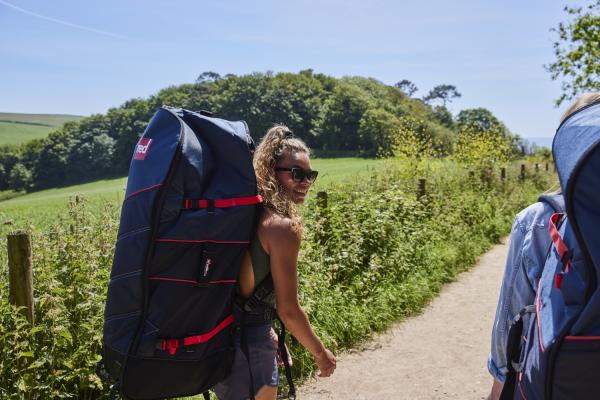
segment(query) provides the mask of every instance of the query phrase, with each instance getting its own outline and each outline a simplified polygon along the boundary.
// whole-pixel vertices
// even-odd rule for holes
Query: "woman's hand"
[[[316,354],[312,354],[314,359],[320,372],[319,371],[318,377],[328,377],[332,375],[336,367],[336,359],[332,352],[324,347],[323,346],[322,351]]]

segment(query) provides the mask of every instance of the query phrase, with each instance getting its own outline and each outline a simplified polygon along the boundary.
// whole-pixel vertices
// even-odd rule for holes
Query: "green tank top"
[[[266,278],[270,271],[270,257],[263,248],[263,247],[259,239],[258,234],[256,234],[251,244],[250,248],[250,252],[254,276],[255,286],[257,286]]]
[[[254,276],[255,288],[263,282],[270,274],[270,257],[264,249],[259,239],[258,234],[256,234],[250,246],[250,254],[252,263],[252,267]],[[275,297],[273,293],[262,301],[275,306]]]

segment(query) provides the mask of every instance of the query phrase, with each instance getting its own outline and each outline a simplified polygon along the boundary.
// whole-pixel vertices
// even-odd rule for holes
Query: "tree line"
[[[445,105],[461,95],[453,85],[438,85],[422,98],[413,97],[418,88],[411,82],[405,79],[390,87],[372,78],[356,77],[336,78],[308,70],[297,73],[254,73],[243,75],[230,74],[223,76],[213,72],[203,72],[194,83],[168,87],[147,99],[135,98],[102,114],[96,114],[77,122],[69,122],[43,139],[37,139],[18,146],[0,146],[0,190],[36,190],[79,183],[127,174],[133,149],[155,110],[164,104],[194,110],[209,110],[219,117],[234,120],[245,119],[254,139],[258,140],[275,123],[283,123],[321,155],[356,155],[366,157],[386,157],[395,155],[407,134],[435,149],[437,154],[449,154],[461,131],[491,132],[508,141],[515,154],[521,152],[525,143],[517,135],[513,135],[490,111],[483,108],[463,110],[454,117]]]

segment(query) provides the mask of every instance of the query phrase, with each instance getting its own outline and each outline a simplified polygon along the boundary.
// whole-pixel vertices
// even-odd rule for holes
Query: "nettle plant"
[[[95,374],[95,368],[100,356],[104,303],[117,225],[115,208],[109,206],[99,214],[93,214],[85,205],[85,200],[79,195],[70,202],[67,214],[60,217],[47,233],[33,235],[34,292],[35,302],[35,324],[32,328],[6,301],[0,301],[0,347],[4,350],[0,362],[0,388],[6,391],[0,397],[20,399],[72,398],[83,399],[99,398],[107,393],[105,386]]]

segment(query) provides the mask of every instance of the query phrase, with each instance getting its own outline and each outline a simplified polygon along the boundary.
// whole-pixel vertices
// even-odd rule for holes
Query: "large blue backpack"
[[[185,110],[163,107],[156,112],[135,149],[130,168],[107,297],[103,335],[103,352],[105,369],[118,382],[120,394],[127,399],[154,399],[192,395],[204,392],[228,375],[234,356],[232,337],[234,322],[232,310],[236,285],[243,256],[255,231],[260,199],[252,163],[253,142],[244,122],[232,122]]]
[[[553,144],[553,154],[563,193],[564,204],[561,197],[541,198],[553,206],[556,212],[548,223],[551,244],[537,288],[535,303],[525,308],[514,319],[509,335],[507,350],[509,371],[501,399],[556,400],[588,400],[600,398],[600,270],[600,103],[598,102],[581,109],[565,120],[558,128]]]

